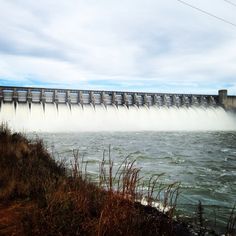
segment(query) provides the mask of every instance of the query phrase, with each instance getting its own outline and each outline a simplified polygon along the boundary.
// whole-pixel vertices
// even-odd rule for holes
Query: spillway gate
[[[27,87],[14,87],[0,86],[0,102],[7,103],[27,103],[31,106],[31,103],[40,103],[44,105],[46,103],[63,104],[67,104],[70,106],[74,104],[78,104],[82,106],[91,104],[95,107],[97,105],[104,105],[105,107],[110,105],[121,106],[138,106],[148,106],[146,107],[155,106],[165,106],[169,107],[174,106],[178,107],[185,106],[187,107],[192,106],[214,106],[221,105],[220,102],[221,100],[219,95],[181,94],[161,93],[151,93],[133,92],[111,91],[82,90],[66,89],[39,88]]]

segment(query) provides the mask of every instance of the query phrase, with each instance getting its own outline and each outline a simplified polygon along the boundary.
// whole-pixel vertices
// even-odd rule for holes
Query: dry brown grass
[[[0,186],[1,190],[0,195],[0,200],[3,201],[13,200],[21,198],[30,198],[34,199],[44,194],[47,183],[55,182],[62,176],[64,175],[64,168],[53,160],[45,149],[41,140],[36,140],[35,142],[31,142],[25,138],[22,134],[16,133],[11,133],[7,127],[2,126],[0,129]]]

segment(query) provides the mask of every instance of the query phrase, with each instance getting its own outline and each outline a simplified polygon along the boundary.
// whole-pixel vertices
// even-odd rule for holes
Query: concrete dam
[[[151,93],[111,91],[61,89],[15,87],[0,86],[0,122],[6,122],[17,130],[52,132],[95,131],[156,131],[201,130],[236,130],[236,120],[235,115],[232,111],[236,109],[236,96],[227,96],[227,90],[220,90],[217,95],[185,94]]]

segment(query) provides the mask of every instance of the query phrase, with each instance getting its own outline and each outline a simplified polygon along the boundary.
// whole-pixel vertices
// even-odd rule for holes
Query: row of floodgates
[[[13,87],[0,87],[0,102],[29,103],[39,103],[46,104],[44,103],[69,104],[79,104],[83,106],[88,104],[97,105],[119,105],[134,106],[132,105],[141,106],[151,106],[155,105],[160,106],[190,106],[194,105],[199,106],[213,106],[219,104],[219,96],[215,95],[204,95],[182,94],[149,93],[131,92],[102,91],[82,90],[54,89],[35,88]]]

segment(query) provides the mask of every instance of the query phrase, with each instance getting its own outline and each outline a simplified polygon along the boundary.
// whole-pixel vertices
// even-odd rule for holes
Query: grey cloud
[[[236,71],[233,66],[236,61],[232,47],[235,47],[236,42],[235,38],[236,32],[228,26],[195,12],[177,3],[177,1],[168,0],[164,2],[159,0],[145,2],[141,0],[111,1],[103,0],[99,1],[91,0],[76,1],[46,0],[39,1],[21,0],[23,1],[1,0],[5,13],[1,14],[0,41],[0,51],[2,59],[10,70],[8,74],[26,74],[31,73],[45,81],[49,78],[53,80],[65,81],[65,84],[81,81],[81,83],[91,86],[89,81],[100,80],[105,77],[117,84],[120,80],[120,85],[127,86],[121,82],[129,79],[129,83],[141,88],[148,83],[154,87],[163,84],[184,83],[187,87],[192,82],[195,86],[207,84],[214,79],[214,83],[228,82],[236,77]],[[218,1],[211,4],[201,0],[197,4],[218,14],[222,14],[227,17],[226,8]],[[23,58],[29,66],[25,68],[19,61]],[[104,81],[104,86],[112,86],[108,82]],[[92,83],[96,86],[103,86],[99,83]],[[235,16],[230,16],[232,20],[236,20]],[[3,75],[7,74],[6,68]],[[236,84],[235,79],[232,84]]]

